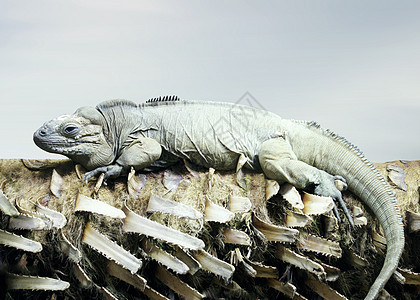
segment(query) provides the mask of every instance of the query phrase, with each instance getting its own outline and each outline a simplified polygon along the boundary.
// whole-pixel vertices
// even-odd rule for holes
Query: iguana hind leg
[[[345,183],[345,179],[340,176],[333,176],[322,170],[316,168],[298,160],[289,143],[282,137],[278,137],[267,140],[262,145],[259,154],[259,161],[264,173],[268,178],[276,180],[280,183],[288,182],[300,189],[309,190],[313,190],[315,194],[322,196],[328,196],[333,198],[334,202],[339,204],[342,208],[351,225],[353,225],[353,221],[343,200],[341,193],[337,188],[335,184],[335,180],[339,180]],[[334,208],[334,214],[340,219],[338,212],[337,205]]]
[[[137,170],[142,169],[152,164],[152,163],[160,158],[162,150],[161,145],[154,139],[142,137],[135,140],[123,150],[121,154],[113,164],[107,166],[99,167],[85,174],[84,179],[87,182],[92,177],[103,173],[105,174],[104,181],[111,177],[116,177],[129,171],[130,167],[133,167]]]

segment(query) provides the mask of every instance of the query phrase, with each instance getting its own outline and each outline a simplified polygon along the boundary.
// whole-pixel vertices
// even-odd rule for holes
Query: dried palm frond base
[[[238,169],[236,173],[230,173],[199,169],[193,166],[181,164],[160,172],[148,173],[131,172],[129,176],[103,182],[103,177],[85,184],[82,179],[84,170],[70,161],[34,160],[0,160],[0,281],[5,286],[0,288],[1,298],[12,299],[89,299],[93,298],[116,299],[194,299],[209,298],[274,299],[279,298],[302,299],[314,299],[320,296],[326,299],[363,299],[382,266],[386,244],[379,226],[368,210],[348,192],[343,193],[357,226],[352,230],[347,221],[338,223],[332,212],[332,199],[305,193],[288,184],[280,186],[262,175]],[[395,189],[403,215],[407,214],[406,247],[399,269],[387,284],[381,296],[402,299],[418,299],[420,288],[420,230],[419,199],[420,161],[408,162],[395,162],[377,165]]]

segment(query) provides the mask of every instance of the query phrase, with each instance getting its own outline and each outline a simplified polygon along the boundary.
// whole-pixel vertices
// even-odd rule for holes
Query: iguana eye
[[[67,135],[73,135],[77,133],[79,128],[76,125],[72,124],[68,124],[70,125],[66,125],[63,129],[63,133]]]

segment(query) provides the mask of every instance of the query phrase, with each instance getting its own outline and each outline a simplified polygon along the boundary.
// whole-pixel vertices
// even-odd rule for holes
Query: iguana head
[[[34,133],[33,138],[36,145],[47,152],[62,154],[81,164],[87,169],[91,169],[111,163],[115,157],[112,148],[107,141],[104,134],[103,129],[105,125],[105,121],[102,115],[95,109],[91,107],[81,107],[74,114],[61,116],[47,122]]]

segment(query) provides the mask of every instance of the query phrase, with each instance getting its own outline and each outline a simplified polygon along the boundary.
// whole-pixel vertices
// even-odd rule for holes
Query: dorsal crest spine
[[[165,96],[161,97],[151,98],[150,99],[145,102],[147,103],[166,102],[168,102],[180,101],[180,98],[178,96],[174,95],[170,96]]]

